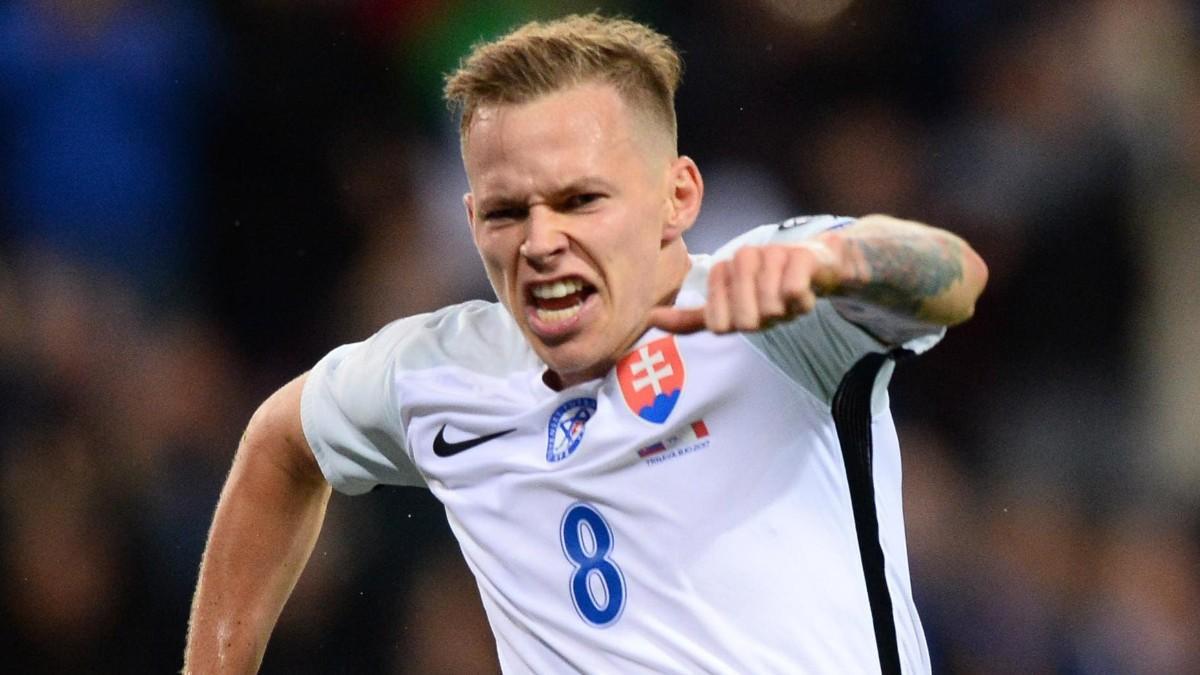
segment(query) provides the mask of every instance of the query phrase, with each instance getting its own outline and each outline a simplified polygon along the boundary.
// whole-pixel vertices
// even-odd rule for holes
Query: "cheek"
[[[476,245],[488,277],[493,286],[498,293],[504,290],[506,280],[512,273],[511,268],[515,259],[515,247],[510,253],[509,248],[502,238],[491,235],[485,233],[476,238]]]
[[[658,237],[643,222],[641,226],[624,230],[607,242],[609,274],[608,278],[614,294],[621,297],[623,302],[631,302],[635,305],[640,304],[641,300],[652,295],[655,277],[654,271],[658,263],[659,243]]]
[[[485,272],[491,284],[499,289],[502,285],[504,277],[503,267],[496,264],[492,261],[485,258],[484,261]]]

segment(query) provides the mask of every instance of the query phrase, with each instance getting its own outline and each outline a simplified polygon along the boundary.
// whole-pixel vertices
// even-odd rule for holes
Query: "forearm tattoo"
[[[856,279],[843,287],[846,294],[880,306],[895,310],[922,319],[922,308],[925,302],[942,294],[964,278],[961,244],[955,240],[922,236],[900,236],[884,238],[856,238],[849,241]]]

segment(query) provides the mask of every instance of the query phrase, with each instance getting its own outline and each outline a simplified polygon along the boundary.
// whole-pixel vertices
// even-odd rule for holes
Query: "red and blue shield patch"
[[[684,385],[685,371],[683,362],[676,345],[675,336],[670,335],[637,347],[617,363],[617,377],[624,400],[630,410],[643,419],[656,424],[664,423],[674,408]]]

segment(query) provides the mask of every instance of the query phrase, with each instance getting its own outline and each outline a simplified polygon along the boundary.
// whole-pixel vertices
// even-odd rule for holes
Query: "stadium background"
[[[707,251],[739,228],[802,213],[894,213],[949,227],[974,242],[991,266],[991,282],[974,319],[927,356],[900,367],[892,393],[905,451],[907,516],[913,581],[938,673],[1200,673],[1200,236],[1200,4],[1181,0],[1041,2],[998,0],[629,1],[335,0],[9,0],[0,7],[0,642],[10,672],[168,672],[180,665],[189,601],[208,523],[240,432],[257,402],[336,344],[361,338],[394,317],[490,293],[467,235],[454,124],[439,98],[440,78],[472,42],[532,17],[600,7],[649,22],[675,38],[688,63],[679,103],[682,150],[697,159],[707,180],[707,203],[690,246]],[[484,672],[494,667],[484,622],[439,508],[420,490],[382,490],[357,499],[336,498],[312,560],[278,627],[263,667],[267,673]]]

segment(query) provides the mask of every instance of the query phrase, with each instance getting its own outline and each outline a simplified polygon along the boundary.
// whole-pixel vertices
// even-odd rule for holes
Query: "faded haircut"
[[[673,100],[682,75],[682,60],[667,37],[642,24],[627,19],[605,17],[594,13],[586,15],[573,15],[547,22],[530,22],[493,41],[477,43],[461,61],[457,70],[446,77],[444,95],[452,108],[461,110],[460,134],[464,144],[475,113],[480,106],[525,103],[544,95],[580,84],[596,82],[612,84],[632,108],[646,114],[669,132],[673,148],[678,134]]]

